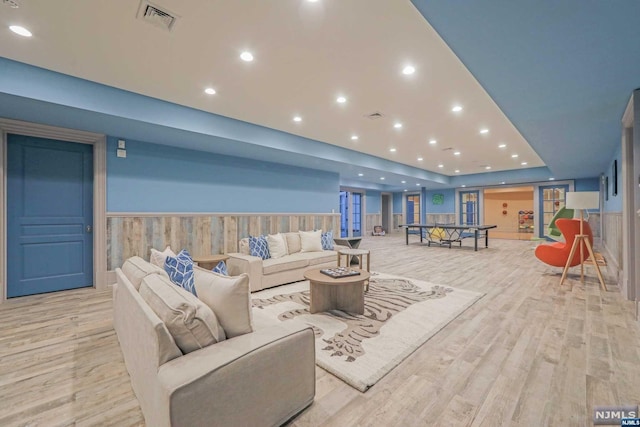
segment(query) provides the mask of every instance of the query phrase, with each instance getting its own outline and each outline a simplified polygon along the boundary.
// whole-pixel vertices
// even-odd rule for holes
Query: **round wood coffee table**
[[[359,269],[352,269],[359,271],[359,275],[340,278],[333,278],[320,272],[320,269],[310,269],[305,272],[304,276],[310,283],[310,313],[317,313],[335,309],[357,314],[364,314],[364,292],[365,282],[368,283],[370,275],[367,271]]]

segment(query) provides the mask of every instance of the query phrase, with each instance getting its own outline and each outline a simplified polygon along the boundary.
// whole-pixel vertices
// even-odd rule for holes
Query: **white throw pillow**
[[[273,235],[267,235],[267,241],[269,249],[270,257],[273,258],[280,258],[284,256],[288,255],[287,243],[283,235],[279,233]]]
[[[143,279],[140,289],[140,295],[149,306],[164,323],[174,339],[177,345],[184,354],[203,348],[221,341],[225,340],[225,334],[223,329],[219,324],[215,314],[210,308],[191,293],[171,283],[168,279],[158,275],[151,275]]]
[[[301,239],[301,252],[314,252],[323,251],[321,239],[322,230],[317,230],[315,231],[307,231],[309,232],[301,231],[299,232]]]
[[[151,264],[155,265],[161,268],[164,268],[165,261],[168,256],[175,258],[177,256],[172,250],[168,245],[163,252],[159,251],[151,247],[151,251],[150,260]]]
[[[249,276],[245,274],[233,277],[225,276],[196,267],[194,270],[196,291],[199,299],[213,310],[225,331],[227,339],[248,333],[253,331]]]

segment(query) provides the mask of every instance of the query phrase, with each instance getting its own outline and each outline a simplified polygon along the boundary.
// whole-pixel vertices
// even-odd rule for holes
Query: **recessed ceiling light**
[[[313,3],[318,2],[318,0],[306,0],[309,2]]]
[[[363,173],[358,173],[358,176],[361,177],[363,176]]]
[[[245,51],[241,53],[240,58],[244,61],[249,62],[253,61],[254,58],[252,53],[247,51]]]
[[[461,170],[457,169],[453,172],[458,173],[460,173],[460,171]]]
[[[415,67],[410,65],[408,65],[403,68],[402,73],[406,75],[410,75],[414,73],[415,71]]]
[[[506,184],[506,183],[507,182],[503,181],[499,184],[503,185]]]
[[[522,164],[523,166],[528,164],[528,162],[524,161],[526,162],[521,162],[521,166]]]
[[[404,184],[407,182],[404,180],[403,180],[400,182]]]
[[[466,187],[466,185],[464,184],[462,184],[461,187]]]
[[[552,181],[556,179],[554,177],[550,177],[549,180]]]
[[[404,188],[404,192],[407,192],[409,190],[405,189]]]
[[[455,112],[459,112],[462,111],[463,108],[461,106],[457,105],[453,107],[451,111]]]
[[[31,37],[32,33],[27,29],[21,26],[13,25],[9,27],[10,30],[15,33],[24,37]]]
[[[396,148],[390,148],[389,151],[392,152],[396,152],[397,151]]]
[[[455,156],[458,156],[462,153],[460,151],[456,151],[453,153]]]
[[[384,177],[380,177],[380,180],[384,180],[386,178]]]
[[[216,93],[215,89],[211,88],[207,88],[203,91],[207,94],[212,95],[216,94]]]
[[[420,183],[416,183],[416,186],[420,186],[421,184]]]
[[[351,140],[357,140],[360,138],[356,135],[352,135],[351,138]]]
[[[423,161],[423,158],[422,157],[418,157],[417,160],[418,161]]]
[[[484,128],[486,129],[481,129],[480,132],[480,134],[485,134],[489,133],[489,129],[488,129]]]
[[[402,124],[402,123],[397,122],[394,124],[394,128],[399,129],[400,127],[401,129],[403,125]]]
[[[442,164],[438,164],[438,168],[442,168],[445,166]]]
[[[497,147],[500,148],[506,148],[506,144],[501,144]]]
[[[301,122],[302,120],[303,119],[299,116],[295,116],[293,119],[293,121],[297,122]]]
[[[490,170],[491,168],[491,166],[485,166],[486,171],[487,170]]]
[[[346,98],[343,96],[339,96],[336,100],[336,102],[340,103],[344,103],[346,102]]]
[[[517,158],[518,156],[518,154],[512,154],[511,157],[513,158]]]
[[[433,145],[437,143],[437,140],[433,139],[432,138],[429,142],[429,144]]]

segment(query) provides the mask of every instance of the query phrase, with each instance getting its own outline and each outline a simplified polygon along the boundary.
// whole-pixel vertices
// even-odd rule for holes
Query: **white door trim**
[[[6,196],[7,150],[7,137],[8,133],[94,145],[93,146],[94,193],[93,220],[93,281],[95,289],[105,289],[107,285],[106,276],[107,257],[106,244],[106,135],[22,121],[0,118],[0,132],[2,136],[2,146],[0,150],[0,198],[1,202],[0,215],[0,304],[6,300],[7,290],[7,227],[6,216],[7,200]]]

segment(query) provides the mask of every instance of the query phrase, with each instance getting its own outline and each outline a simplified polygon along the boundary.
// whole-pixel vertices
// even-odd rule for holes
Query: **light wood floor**
[[[572,274],[563,289],[558,288],[560,269],[548,267],[533,258],[533,242],[512,240],[490,240],[490,248],[474,252],[466,240],[463,248],[423,247],[414,242],[405,247],[403,235],[365,238],[360,247],[372,250],[372,269],[486,293],[484,297],[421,347],[366,393],[360,393],[318,367],[316,402],[291,422],[290,426],[410,426],[414,425],[535,426],[591,426],[592,405],[637,404],[640,400],[640,328],[634,320],[634,303],[623,300],[606,271],[609,292],[600,292],[595,274],[589,267],[585,286]],[[0,426],[143,425],[142,415],[132,392],[112,326],[110,292],[81,290],[15,299],[0,307]]]

